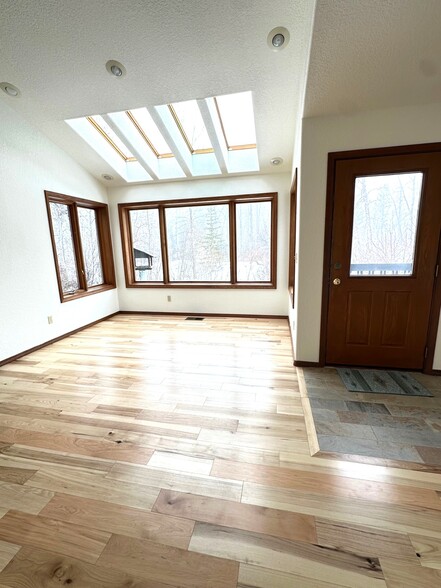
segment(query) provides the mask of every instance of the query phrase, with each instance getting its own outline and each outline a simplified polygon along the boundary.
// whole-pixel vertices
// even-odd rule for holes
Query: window
[[[169,104],[168,107],[188,148],[192,154],[200,154],[213,152],[213,148],[198,105],[196,99],[184,102]]]
[[[422,190],[423,176],[422,172],[364,176],[355,178],[353,225],[350,271],[350,276],[409,276],[413,274],[418,221]]]
[[[171,151],[170,148],[157,127],[150,114],[146,108],[141,108],[131,111],[126,111],[126,114],[141,136],[158,159],[174,157],[174,155]]]
[[[64,302],[115,287],[115,279],[107,205],[91,201],[46,191],[45,194],[56,269],[61,301]]]
[[[267,194],[154,202],[119,204],[120,221],[123,245],[126,281],[127,287],[193,287],[276,288],[276,246],[277,194]]]
[[[117,135],[100,115],[93,115],[95,116],[86,117],[90,123],[107,141],[124,161],[129,162],[136,161],[136,159],[124,143]]]
[[[259,171],[259,166],[252,91],[247,91],[234,94],[208,97],[135,108],[69,119],[64,121],[127,182],[151,181],[157,179],[167,180],[189,176],[195,177]]]
[[[245,92],[241,93],[219,96],[214,98],[215,103],[221,123],[223,133],[228,150],[235,150],[256,148],[256,138],[252,97],[252,92]]]

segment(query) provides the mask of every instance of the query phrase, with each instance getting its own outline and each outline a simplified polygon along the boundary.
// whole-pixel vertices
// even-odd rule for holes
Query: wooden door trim
[[[319,360],[319,366],[323,367],[326,363],[326,349],[328,318],[330,269],[331,261],[332,233],[335,191],[335,173],[337,162],[352,159],[362,159],[387,156],[398,156],[410,154],[421,154],[441,151],[441,142],[433,143],[375,148],[336,152],[328,152],[325,223],[322,291],[321,324]],[[441,310],[441,276],[435,282],[433,290],[428,332],[426,342],[427,352],[422,371],[427,374],[440,375],[441,371],[432,369],[437,335],[438,320]],[[441,267],[441,239],[438,254],[438,263]]]
[[[426,343],[427,353],[424,360],[423,367],[423,373],[434,375],[441,375],[441,371],[433,368],[435,350],[438,328],[438,324],[441,308],[441,277],[439,269],[437,278],[435,280],[433,289],[428,331]],[[439,268],[441,268],[441,235],[440,237],[438,247],[437,263]]]

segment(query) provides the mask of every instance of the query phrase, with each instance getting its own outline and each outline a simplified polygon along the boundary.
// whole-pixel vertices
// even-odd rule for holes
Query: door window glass
[[[422,172],[357,177],[355,182],[353,228],[350,269],[350,276],[408,276],[413,274],[415,249],[423,176]]]

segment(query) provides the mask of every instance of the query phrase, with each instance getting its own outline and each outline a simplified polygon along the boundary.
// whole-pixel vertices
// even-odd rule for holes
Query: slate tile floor
[[[412,396],[386,395],[348,392],[335,368],[304,368],[303,372],[320,450],[320,454],[344,454],[356,457],[408,462],[408,467],[422,468],[441,472],[441,378],[415,373],[411,374],[434,394],[433,398]]]

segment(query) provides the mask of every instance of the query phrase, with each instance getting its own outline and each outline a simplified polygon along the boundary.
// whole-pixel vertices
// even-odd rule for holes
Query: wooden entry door
[[[441,223],[441,151],[426,153],[415,153],[336,160],[334,167],[334,193],[329,281],[327,330],[326,341],[326,363],[331,364],[422,369],[424,361],[434,285],[438,269],[437,262]]]

